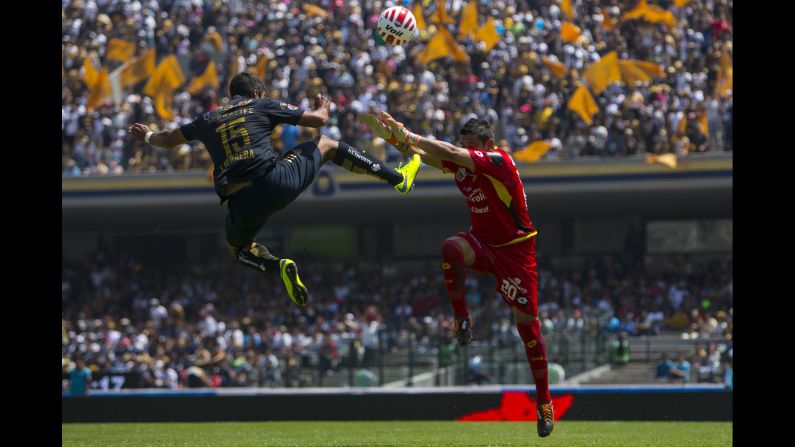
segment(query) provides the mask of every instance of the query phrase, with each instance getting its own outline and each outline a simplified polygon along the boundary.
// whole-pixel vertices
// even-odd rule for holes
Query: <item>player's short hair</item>
[[[246,72],[242,72],[234,76],[230,82],[229,89],[230,96],[242,96],[246,98],[254,98],[254,91],[257,90],[264,93],[266,90],[266,86],[264,82],[254,74]]]
[[[460,135],[477,135],[482,143],[486,143],[489,139],[493,139],[493,135],[489,123],[483,119],[472,118],[466,122],[460,131]]]

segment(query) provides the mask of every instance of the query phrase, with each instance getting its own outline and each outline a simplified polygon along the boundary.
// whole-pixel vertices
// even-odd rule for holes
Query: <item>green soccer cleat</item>
[[[421,157],[417,154],[412,156],[410,161],[404,165],[402,163],[398,168],[394,169],[403,176],[403,181],[394,187],[395,190],[404,195],[408,195],[414,188],[414,182],[416,175],[420,168],[421,164]]]
[[[305,307],[306,305],[309,292],[307,288],[301,282],[297,272],[297,266],[294,261],[287,259],[280,259],[280,275],[283,281],[288,294],[292,301],[296,303],[300,307]]]
[[[541,403],[537,404],[537,431],[539,437],[546,437],[550,435],[554,427],[554,413],[552,403]]]

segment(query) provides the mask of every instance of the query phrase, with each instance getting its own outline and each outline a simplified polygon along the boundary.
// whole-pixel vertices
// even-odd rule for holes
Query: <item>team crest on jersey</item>
[[[284,103],[283,102],[279,104],[282,109],[297,110],[298,110],[298,107],[290,104]]]
[[[455,177],[457,181],[463,181],[467,175],[466,168],[460,167],[456,173]]]

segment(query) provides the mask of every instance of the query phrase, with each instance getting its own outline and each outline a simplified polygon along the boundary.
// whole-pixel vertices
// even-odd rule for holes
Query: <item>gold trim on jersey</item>
[[[506,243],[498,245],[491,245],[490,243],[491,246],[496,248],[498,247],[502,247],[512,245],[521,242],[537,235],[538,231],[537,230],[533,232],[512,240]]]

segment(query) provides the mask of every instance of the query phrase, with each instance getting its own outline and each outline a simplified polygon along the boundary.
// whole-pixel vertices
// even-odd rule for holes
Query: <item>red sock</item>
[[[448,240],[442,246],[442,266],[445,285],[456,317],[464,317],[469,315],[466,305],[465,294],[465,278],[466,270],[463,254],[458,244]]]
[[[546,403],[551,402],[551,396],[549,391],[548,376],[548,364],[544,339],[541,334],[540,323],[537,319],[527,324],[516,324],[517,328],[524,343],[528,362],[533,373],[536,389],[536,402],[541,403]]]

